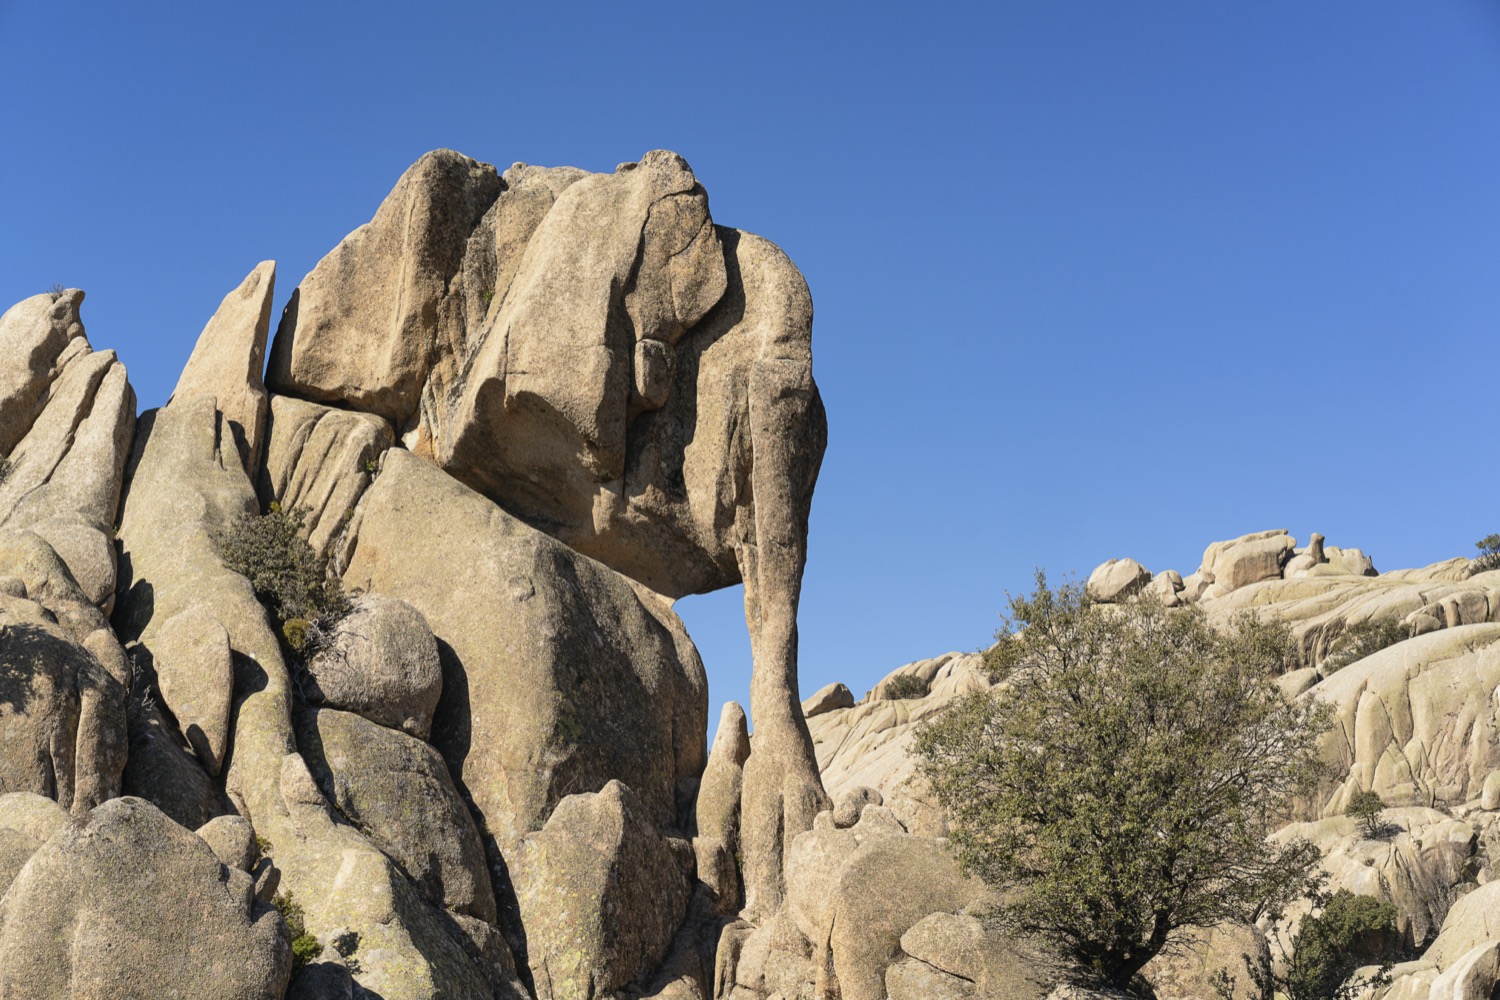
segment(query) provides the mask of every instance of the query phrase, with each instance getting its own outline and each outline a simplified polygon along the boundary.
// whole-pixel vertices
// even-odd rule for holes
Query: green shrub
[[[305,523],[305,512],[298,510],[287,511],[274,502],[264,516],[241,515],[217,539],[226,567],[247,577],[257,597],[276,619],[289,648],[301,653],[316,647],[318,639],[351,608],[340,581],[327,573],[326,560],[321,560],[300,533]]]
[[[1371,619],[1351,625],[1335,639],[1322,666],[1322,672],[1326,676],[1372,654],[1410,637],[1410,627],[1394,619]]]
[[[1485,571],[1500,568],[1500,534],[1492,534],[1475,543],[1481,554],[1475,559],[1475,571]]]
[[[924,697],[929,693],[929,685],[920,678],[911,674],[898,674],[886,681],[883,689],[885,700],[899,700],[916,699]]]
[[[1272,680],[1284,662],[1286,626],[1243,615],[1219,631],[1199,608],[1169,609],[1152,600],[1099,608],[1076,583],[1052,590],[1039,572],[1035,594],[1012,599],[1006,626],[989,661],[1009,684],[960,699],[916,730],[913,755],[952,820],[951,843],[963,868],[997,890],[993,916],[1002,928],[1050,944],[1082,975],[1123,991],[1181,927],[1252,921],[1315,888],[1320,851],[1306,840],[1270,841],[1271,820],[1312,787],[1321,773],[1317,742],[1332,720],[1326,704],[1287,698]]]
[[[304,910],[289,891],[277,894],[274,898],[274,904],[280,912],[287,929],[292,951],[292,975],[293,979],[308,964],[320,954],[322,947],[318,939],[306,931]]]
[[[1283,961],[1269,968],[1245,958],[1245,964],[1259,1000],[1349,1000],[1389,984],[1394,951],[1397,911],[1392,904],[1370,896],[1340,890],[1331,896],[1321,895],[1314,901],[1323,905],[1322,913],[1303,919],[1289,954],[1280,945]],[[1226,999],[1233,995],[1233,977],[1221,971],[1214,989]],[[1379,970],[1371,977],[1351,978],[1357,969],[1374,964]]]
[[[1367,836],[1372,839],[1378,838],[1385,829],[1385,823],[1383,814],[1386,804],[1378,794],[1372,790],[1362,790],[1352,796],[1345,810],[1345,814],[1358,820]]]

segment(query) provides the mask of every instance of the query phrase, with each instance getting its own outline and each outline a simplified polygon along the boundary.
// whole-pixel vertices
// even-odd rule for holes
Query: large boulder
[[[481,837],[438,752],[421,741],[351,713],[325,709],[302,713],[298,730],[299,744],[315,779],[343,817],[367,835],[433,903],[493,923],[497,914]]]
[[[855,827],[836,829],[830,813],[821,814],[814,829],[796,837],[787,855],[787,911],[802,938],[815,948],[812,966],[818,978],[817,988],[827,990],[836,985],[845,1000],[881,1000],[885,994],[886,970],[902,956],[901,937],[924,917],[936,912],[956,913],[986,898],[982,885],[962,877],[945,841],[908,834],[885,807],[867,805]]]
[[[500,497],[529,517],[556,517],[556,512],[584,513],[593,508],[600,484],[622,479],[626,468],[626,425],[632,413],[661,407],[671,390],[673,345],[722,297],[727,283],[723,253],[708,211],[707,196],[684,160],[671,152],[655,151],[611,174],[593,174],[567,186],[537,227],[502,306],[481,336],[437,451],[443,466],[480,491]],[[530,484],[532,502],[521,502],[519,482]],[[630,333],[623,341],[616,332],[622,322]]]
[[[1101,603],[1113,603],[1135,595],[1143,590],[1152,580],[1151,572],[1134,559],[1109,559],[1094,569],[1086,582],[1086,591],[1092,599]]]
[[[400,730],[419,739],[427,739],[442,687],[442,671],[436,639],[422,614],[404,601],[368,594],[354,600],[352,610],[332,627],[327,642],[307,659],[304,692],[311,702],[354,712],[382,726]]]
[[[162,699],[175,717],[181,732],[195,752],[204,769],[211,775],[219,774],[228,750],[234,676],[232,653],[228,634],[218,620],[202,608],[194,606],[178,613],[163,625],[153,644],[153,664]]]
[[[1296,542],[1283,528],[1245,535],[1232,540],[1211,543],[1206,549],[1199,571],[1212,580],[1221,593],[1231,592],[1249,584],[1281,576],[1283,566],[1293,557]]]
[[[641,801],[623,784],[612,780],[600,792],[570,795],[560,802],[541,831],[528,836],[507,856],[524,925],[533,981],[539,1000],[567,1000],[574,997],[610,996],[645,977],[660,963],[688,908],[689,888],[681,857],[657,831]]]
[[[501,182],[493,167],[447,149],[428,153],[407,170],[371,221],[350,234],[302,280],[281,318],[268,364],[267,383],[277,393],[344,405],[385,418],[402,432],[415,416],[432,360],[430,348],[441,302],[462,262],[471,232],[500,193]]]
[[[919,921],[901,936],[900,947],[909,958],[891,965],[886,972],[886,984],[891,1000],[980,1000],[1040,1000],[1048,994],[1051,970],[1030,951],[983,924],[976,916],[936,912]]]
[[[0,455],[9,455],[31,427],[45,401],[48,388],[59,372],[65,353],[71,357],[74,340],[84,338],[84,329],[78,312],[85,293],[77,289],[69,289],[59,294],[39,294],[16,303],[0,316],[0,356],[8,361],[0,370]]]
[[[679,827],[680,811],[704,766],[707,696],[702,665],[680,622],[664,601],[511,516],[431,465],[403,450],[392,450],[354,517],[354,545],[344,579],[405,600],[421,612],[437,636],[443,660],[442,694],[433,725],[434,741],[505,855],[523,834],[540,829],[555,805],[569,792],[599,790],[613,778],[628,779],[652,822],[663,828]]]
[[[118,794],[127,748],[124,687],[102,667],[94,655],[68,635],[41,606],[29,600],[0,596],[0,793],[34,792],[56,800],[62,806],[80,814]]]
[[[142,800],[122,797],[95,808],[81,824],[63,827],[34,853],[0,902],[0,994],[22,1000],[61,997],[126,1000],[181,996],[210,996],[232,1000],[264,1000],[282,995],[290,972],[290,951],[277,910],[256,900],[250,875],[224,866],[205,842]]]

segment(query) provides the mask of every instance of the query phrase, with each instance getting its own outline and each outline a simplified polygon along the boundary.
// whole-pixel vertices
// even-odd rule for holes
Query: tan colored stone
[[[46,842],[59,830],[71,822],[69,813],[52,798],[35,793],[24,792],[0,794],[0,827],[11,829],[24,834],[38,844]]]
[[[161,625],[183,609],[199,604],[228,632],[236,666],[233,748],[225,781],[229,796],[267,842],[282,885],[304,907],[307,930],[325,941],[350,930],[360,936],[360,985],[390,1000],[433,1000],[445,996],[519,996],[502,975],[510,954],[494,937],[433,905],[363,833],[336,820],[298,753],[291,720],[291,682],[278,639],[246,579],[226,569],[213,539],[215,531],[258,506],[232,439],[225,436],[213,399],[185,399],[141,418],[121,523],[122,588],[115,620],[123,637],[151,649]]]
[[[375,724],[353,713],[322,709],[300,714],[299,742],[314,778],[340,813],[369,837],[372,843],[399,864],[403,872],[429,900],[443,907],[493,923],[496,917],[495,900],[479,832],[437,751],[414,737]]]
[[[197,835],[205,841],[224,865],[249,873],[254,867],[258,851],[255,841],[255,834],[252,825],[242,817],[225,815],[215,818],[196,830]]]
[[[430,352],[441,302],[449,283],[461,265],[471,232],[502,190],[494,168],[447,149],[427,153],[402,175],[371,221],[352,232],[302,280],[282,316],[269,361],[267,383],[274,392],[345,405],[386,418],[402,433],[417,413],[421,391],[432,362]]]
[[[345,551],[338,542],[362,494],[377,473],[380,456],[395,442],[390,423],[374,415],[331,408],[285,396],[272,396],[261,492],[267,501],[276,500],[286,509],[304,512],[306,537],[317,554],[341,557]]]
[[[269,398],[262,377],[275,281],[275,261],[265,261],[257,265],[236,289],[228,294],[203,329],[173,392],[172,401],[212,397],[228,426],[243,469],[252,475],[260,466]]]
[[[846,685],[840,682],[834,682],[821,688],[802,703],[803,715],[809,718],[834,710],[854,707],[855,701],[852,693]]]
[[[123,689],[86,650],[52,622],[40,604],[9,597],[0,599],[0,661],[6,665],[0,680],[0,793],[33,792],[56,800],[59,805],[80,815],[118,793],[127,748]]]
[[[662,959],[687,907],[689,886],[672,851],[650,823],[642,803],[619,781],[610,781],[600,792],[570,795],[560,802],[541,831],[525,837],[507,857],[526,933],[532,974],[539,1000],[610,995],[647,976]]]
[[[402,450],[390,451],[381,474],[362,501],[353,526],[356,542],[344,580],[407,601],[422,613],[441,643],[444,676],[433,739],[505,854],[525,833],[538,829],[565,793],[602,787],[612,778],[627,778],[657,827],[676,826],[678,790],[697,780],[705,761],[706,684],[700,659],[668,605],[517,520],[431,465]]]
[[[175,717],[182,733],[192,747],[207,773],[217,776],[228,754],[234,681],[234,671],[229,636],[217,619],[201,607],[190,607],[164,623],[152,643],[153,664],[162,698]]]
[[[750,753],[750,743],[744,711],[736,702],[727,702],[723,707],[717,732],[698,791],[696,802],[697,836],[694,841],[698,875],[713,894],[717,911],[727,915],[738,911],[744,900],[737,858],[739,851],[739,816],[743,766]]]
[[[276,909],[254,900],[249,874],[222,866],[207,844],[140,799],[114,799],[93,810],[82,824],[63,828],[34,853],[0,903],[0,994],[24,1000],[69,996],[77,998],[211,996],[234,1000],[260,1000],[283,993],[290,970],[290,950]]]
[[[424,740],[428,738],[442,688],[442,670],[437,642],[424,616],[406,602],[373,594],[356,598],[351,611],[332,627],[326,646],[313,653],[306,662],[305,694],[313,704],[322,704],[354,712],[374,722]]]
[[[78,309],[85,295],[80,289],[70,289],[55,297],[50,294],[36,295],[17,303],[0,316],[0,355],[8,362],[0,368],[0,455],[9,455],[27,433],[45,401],[47,389],[61,367],[58,362],[71,341],[85,336]]]
[[[1108,559],[1093,570],[1086,584],[1086,591],[1093,600],[1102,603],[1111,603],[1126,599],[1142,591],[1152,579],[1151,572],[1134,559]]]
[[[1231,592],[1252,583],[1280,577],[1283,565],[1290,559],[1296,543],[1285,530],[1274,530],[1246,535],[1233,540],[1213,543],[1206,548],[1200,571],[1226,592]]]

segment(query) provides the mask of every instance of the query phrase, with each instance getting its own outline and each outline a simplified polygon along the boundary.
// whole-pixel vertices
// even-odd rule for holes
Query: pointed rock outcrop
[[[228,426],[243,469],[252,474],[260,465],[268,401],[263,375],[275,277],[275,261],[265,261],[257,265],[235,290],[227,294],[201,333],[173,392],[171,402],[207,397],[214,399]]]

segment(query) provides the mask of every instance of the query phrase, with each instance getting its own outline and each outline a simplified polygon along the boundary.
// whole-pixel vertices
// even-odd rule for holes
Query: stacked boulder
[[[369,223],[347,237],[295,290],[271,342],[275,263],[256,265],[207,322],[167,404],[138,417],[123,365],[88,345],[75,289],[32,297],[0,316],[0,656],[0,995],[438,998],[710,997],[718,936],[745,902],[747,865],[776,888],[784,873],[781,837],[742,830],[741,796],[780,825],[786,805],[824,800],[801,716],[765,724],[758,773],[777,777],[775,797],[744,777],[752,750],[743,712],[726,720],[715,757],[706,753],[706,675],[669,597],[751,579],[770,693],[795,691],[795,660],[782,637],[795,610],[808,507],[826,430],[810,367],[810,300],[796,268],[768,241],[713,225],[705,192],[681,157],[659,150],[610,174],[517,165],[506,171],[442,150],[413,165]],[[226,537],[273,505],[294,515],[304,541],[352,595],[346,614],[293,634],[224,555]],[[792,836],[812,824],[810,811],[785,815]]]

